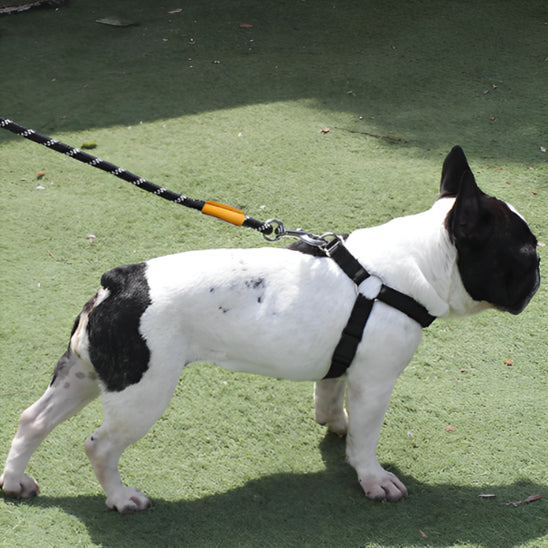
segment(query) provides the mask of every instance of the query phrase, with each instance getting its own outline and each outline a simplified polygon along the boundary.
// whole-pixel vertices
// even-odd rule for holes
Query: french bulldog
[[[300,381],[315,381],[315,419],[339,436],[347,435],[347,457],[366,496],[379,501],[399,501],[408,495],[406,487],[394,474],[382,468],[376,455],[381,426],[396,380],[411,359],[421,339],[422,327],[414,319],[376,298],[383,283],[414,299],[436,318],[470,315],[492,307],[515,314],[522,312],[540,285],[538,242],[522,216],[512,206],[480,191],[461,147],[454,147],[443,162],[440,196],[429,210],[351,233],[344,242],[347,249],[371,275],[357,287],[332,259],[302,241],[288,248],[226,249],[193,251],[161,257],[140,264],[121,266],[103,274],[100,288],[76,319],[67,350],[57,364],[51,382],[42,397],[23,412],[0,481],[3,491],[8,497],[25,498],[39,494],[37,482],[24,473],[31,455],[52,429],[101,395],[105,421],[85,440],[85,450],[106,496],[106,506],[124,514],[149,508],[149,498],[137,488],[123,485],[119,472],[118,462],[124,449],[142,437],[165,411],[184,367],[194,362],[212,362],[226,369]],[[330,367],[330,361],[353,306],[357,291],[375,303],[350,367],[339,378],[324,378]]]

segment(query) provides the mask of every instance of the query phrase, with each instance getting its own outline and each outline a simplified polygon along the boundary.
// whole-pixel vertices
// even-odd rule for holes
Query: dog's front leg
[[[376,452],[384,417],[396,379],[379,378],[357,383],[349,382],[347,400],[349,415],[349,427],[347,439],[347,455],[349,462],[356,470],[359,482],[366,496],[374,500],[395,502],[407,497],[407,488],[394,474],[385,470],[377,460]]]
[[[355,361],[348,371],[347,403],[349,418],[349,424],[347,440],[347,456],[350,464],[356,469],[360,484],[366,496],[374,500],[395,502],[407,497],[407,488],[394,474],[385,470],[378,462],[376,452],[384,417],[389,404],[392,391],[399,375],[410,361],[421,339],[421,328],[411,320],[395,317],[391,321],[393,330],[389,330],[379,323],[366,334]]]

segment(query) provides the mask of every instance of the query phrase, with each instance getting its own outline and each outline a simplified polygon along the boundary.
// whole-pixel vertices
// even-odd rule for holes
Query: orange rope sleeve
[[[207,201],[204,205],[201,211],[204,214],[215,217],[237,226],[241,226],[244,223],[246,216],[244,212],[240,210],[227,205],[211,201]]]

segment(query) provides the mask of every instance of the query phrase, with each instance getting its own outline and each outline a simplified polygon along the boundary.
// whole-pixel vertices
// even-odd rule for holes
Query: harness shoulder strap
[[[378,300],[397,309],[419,323],[423,328],[428,326],[434,321],[435,317],[429,314],[426,308],[412,298],[383,284],[376,299],[368,299],[359,292],[348,321],[333,354],[330,368],[324,379],[341,377],[351,364],[354,358],[375,301]],[[358,286],[370,275],[353,255],[348,251],[342,239],[336,238],[325,247],[325,254],[334,260],[347,276]]]
[[[364,329],[372,309],[374,301],[365,297],[360,293],[358,295],[346,326],[343,331],[333,354],[330,369],[324,378],[336,378],[342,376],[347,370],[354,358],[359,344],[363,335]]]

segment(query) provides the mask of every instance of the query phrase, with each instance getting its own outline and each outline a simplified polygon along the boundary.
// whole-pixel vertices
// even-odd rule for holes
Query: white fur
[[[104,422],[86,441],[85,447],[111,508],[127,513],[148,507],[148,498],[137,489],[123,486],[117,467],[122,450],[144,435],[166,408],[185,364],[206,360],[232,370],[296,380],[315,380],[316,419],[341,436],[348,432],[347,453],[367,497],[396,501],[406,496],[407,490],[398,478],[381,467],[375,454],[384,415],[396,380],[410,360],[421,339],[422,328],[404,314],[384,304],[376,302],[354,361],[345,379],[321,380],[328,370],[332,354],[355,301],[356,287],[332,260],[278,248],[195,251],[149,260],[147,274],[152,303],[141,318],[141,332],[151,350],[150,366],[140,381],[119,392],[102,391]],[[489,305],[473,301],[463,287],[456,264],[456,251],[450,242],[443,222],[455,199],[439,199],[429,211],[395,220],[381,226],[355,231],[347,239],[347,247],[372,275],[359,289],[369,298],[374,298],[382,282],[420,301],[435,317],[475,313]],[[37,484],[23,473],[31,453],[53,427],[98,395],[87,348],[86,312],[71,340],[71,387],[63,390],[57,382],[23,416],[0,482],[9,495],[23,497],[37,494]],[[348,415],[344,407],[346,379]],[[77,372],[84,373],[86,378],[72,379]],[[104,291],[97,302],[109,296]]]

